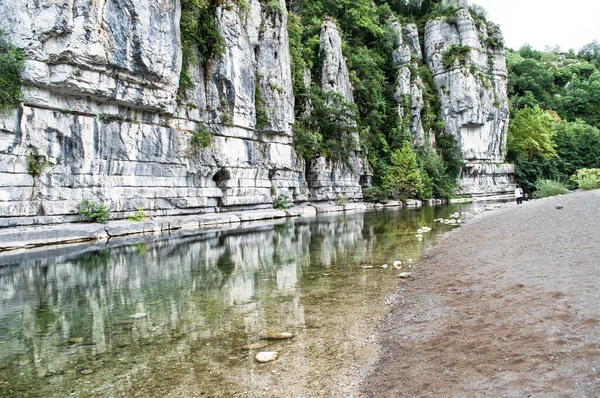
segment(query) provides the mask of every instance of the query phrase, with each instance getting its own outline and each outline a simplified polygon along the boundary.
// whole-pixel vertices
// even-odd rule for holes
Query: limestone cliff
[[[103,0],[13,0],[0,2],[0,28],[8,33],[11,41],[26,52],[27,60],[22,77],[24,98],[21,108],[0,117],[0,226],[53,223],[76,220],[76,205],[86,199],[107,203],[113,217],[123,217],[141,206],[151,216],[271,208],[276,195],[286,195],[295,202],[331,201],[337,198],[362,199],[362,188],[370,183],[369,166],[358,150],[346,165],[333,164],[320,157],[307,163],[293,151],[294,104],[285,0],[267,4],[258,0],[248,0],[242,10],[237,2],[226,1],[216,9],[217,24],[225,42],[223,55],[190,66],[191,86],[180,93],[179,80],[182,70],[180,27],[181,7],[179,1]],[[446,133],[458,136],[467,160],[463,182],[464,192],[476,194],[498,192],[507,188],[509,168],[503,164],[508,112],[506,97],[506,71],[503,51],[485,47],[490,25],[478,26],[464,7],[458,10],[455,25],[441,19],[429,22],[422,45],[415,25],[395,26],[398,47],[393,56],[398,72],[396,97],[401,118],[407,120],[416,145],[434,144],[432,134],[422,127],[422,81],[410,66],[424,58],[433,72],[442,101]],[[353,101],[353,89],[342,48],[342,40],[334,22],[324,20],[321,33],[321,51],[324,56],[320,85],[325,90],[339,91],[349,103]],[[469,46],[472,50],[465,65],[443,66],[443,54],[454,44]],[[31,162],[36,162],[39,170],[32,170]]]
[[[426,62],[433,75],[439,94],[442,108],[441,112],[445,125],[445,133],[455,136],[462,150],[466,164],[461,175],[461,186],[463,194],[483,195],[507,192],[515,188],[510,178],[514,171],[512,166],[504,163],[505,156],[509,114],[507,91],[507,70],[502,38],[498,27],[479,16],[471,14],[466,1],[454,1],[455,14],[430,21],[426,25],[424,46]]]

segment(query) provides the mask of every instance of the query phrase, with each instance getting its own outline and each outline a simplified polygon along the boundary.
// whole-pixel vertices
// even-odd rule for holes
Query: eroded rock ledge
[[[252,226],[254,222],[264,222],[271,223],[275,220],[296,217],[313,217],[319,214],[328,213],[362,211],[375,208],[403,206],[401,202],[391,201],[385,205],[364,203],[348,203],[344,205],[310,205],[283,210],[266,210],[210,214],[149,218],[144,221],[136,222],[125,220],[118,220],[110,221],[106,224],[90,223],[74,223],[46,226],[28,226],[0,229],[0,254],[5,255],[43,247],[95,242],[106,244],[108,240],[130,236],[149,235],[162,236],[166,239],[180,235],[192,235],[206,232],[213,228],[238,228],[242,222],[245,227]],[[422,202],[415,200],[408,200],[404,206],[412,207],[422,207]]]

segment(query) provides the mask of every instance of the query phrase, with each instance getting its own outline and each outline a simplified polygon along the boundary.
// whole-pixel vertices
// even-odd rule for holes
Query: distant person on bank
[[[518,185],[517,184],[515,191],[515,198],[517,205],[521,205],[523,202],[523,192],[522,188]]]

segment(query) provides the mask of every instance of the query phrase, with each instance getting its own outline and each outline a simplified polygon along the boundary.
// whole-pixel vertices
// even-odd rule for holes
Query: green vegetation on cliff
[[[218,28],[216,17],[216,7],[221,6],[224,0],[181,0],[181,20],[180,24],[182,48],[182,70],[179,83],[180,95],[187,89],[192,87],[192,82],[189,71],[192,64],[199,61],[203,62],[213,57],[219,56],[224,50],[224,40]]]
[[[17,48],[8,41],[4,32],[0,30],[0,112],[4,112],[19,105],[22,99],[21,84],[21,80],[20,75],[24,68],[25,56],[22,50]]]
[[[400,104],[395,96],[398,69],[393,60],[393,54],[399,45],[392,24],[397,21],[404,25],[416,22],[422,35],[427,19],[456,12],[455,8],[447,9],[441,7],[441,1],[429,1],[313,0],[309,1],[291,0],[286,3],[290,12],[288,23],[292,64],[293,85],[296,102],[295,146],[298,152],[307,159],[324,156],[335,161],[345,161],[357,153],[353,137],[360,137],[360,153],[368,159],[374,172],[375,195],[367,195],[379,199],[387,196],[428,198],[433,196],[447,198],[453,195],[458,175],[462,166],[462,157],[454,139],[443,134],[444,126],[440,116],[440,103],[430,70],[418,59],[414,57],[408,65],[412,79],[420,78],[423,83],[423,108],[421,115],[424,130],[438,143],[436,148],[429,148],[429,141],[423,148],[413,147],[411,104],[411,96],[404,96]],[[320,87],[323,56],[320,52],[320,37],[322,22],[327,18],[335,22],[343,39],[342,50],[347,60],[355,105],[343,103],[343,98],[334,106]],[[399,187],[389,182],[402,180],[398,163],[399,156],[408,157],[408,148],[415,157],[416,164],[409,180],[415,182],[415,187]],[[336,106],[346,114],[339,118],[334,111]],[[403,118],[398,111],[399,106],[404,109]],[[311,76],[311,82],[307,87],[306,76]]]

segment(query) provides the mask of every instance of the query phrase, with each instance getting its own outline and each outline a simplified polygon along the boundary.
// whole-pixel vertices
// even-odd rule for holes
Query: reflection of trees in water
[[[90,269],[101,267],[105,267],[109,265],[111,258],[111,252],[106,249],[85,254],[79,261],[82,267],[86,267]],[[136,244],[136,248],[137,246],[140,244]]]
[[[235,270],[236,265],[233,260],[230,248],[225,248],[224,252],[220,255],[217,261],[216,267],[222,274],[222,280],[219,288],[222,289],[225,285],[230,276],[232,275]]]

